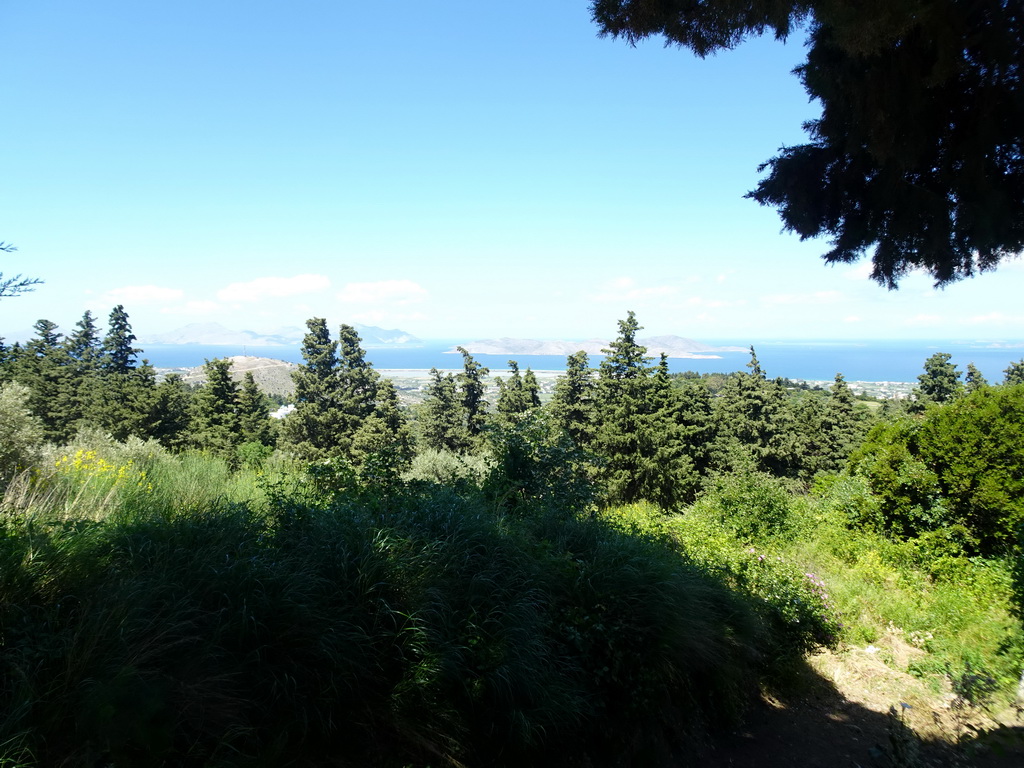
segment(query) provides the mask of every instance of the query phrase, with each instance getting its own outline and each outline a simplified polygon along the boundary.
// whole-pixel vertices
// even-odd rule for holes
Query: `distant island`
[[[247,330],[235,331],[215,322],[203,323],[193,323],[168,332],[149,335],[139,340],[143,344],[180,345],[220,345],[273,346],[294,347],[300,344],[306,332],[304,328],[294,326],[281,328],[267,334],[262,334]],[[353,326],[359,334],[364,347],[387,346],[422,346],[422,341],[410,333],[395,329],[386,329],[354,323]]]
[[[523,356],[536,355],[567,356],[582,350],[589,355],[602,356],[602,349],[608,349],[611,341],[594,338],[581,341],[544,341],[529,339],[503,337],[498,339],[477,340],[461,345],[472,354],[516,355]],[[658,356],[663,353],[672,358],[703,359],[721,359],[720,352],[740,352],[747,351],[746,347],[728,346],[714,347],[686,338],[673,335],[665,335],[638,339],[638,343],[646,347],[649,355]],[[452,347],[447,353],[458,353],[457,347]]]

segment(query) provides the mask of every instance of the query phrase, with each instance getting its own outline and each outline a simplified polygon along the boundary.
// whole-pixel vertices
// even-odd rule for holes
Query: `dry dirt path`
[[[939,768],[946,766],[985,768],[1024,768],[1024,714],[1012,706],[996,713],[962,707],[946,682],[921,680],[901,671],[912,656],[922,652],[889,635],[873,646],[820,653],[810,658],[788,694],[765,695],[748,715],[744,728],[723,736],[699,764],[710,768]]]

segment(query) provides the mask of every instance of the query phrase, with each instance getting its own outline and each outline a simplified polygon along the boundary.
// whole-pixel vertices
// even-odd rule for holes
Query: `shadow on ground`
[[[1024,718],[1019,725],[968,725],[966,716],[958,725],[948,711],[943,713],[910,712],[897,700],[891,712],[877,711],[846,698],[835,685],[805,662],[790,681],[768,694],[748,711],[743,727],[719,735],[697,764],[711,768],[938,768],[946,766],[985,768],[1019,768],[1024,765]],[[923,738],[909,726],[913,719],[920,723],[923,717],[933,720],[935,727]]]

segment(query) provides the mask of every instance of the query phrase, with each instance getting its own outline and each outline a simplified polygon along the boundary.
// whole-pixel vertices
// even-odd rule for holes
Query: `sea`
[[[949,353],[962,373],[973,362],[990,383],[1001,383],[1004,370],[1013,362],[1024,359],[1024,341],[973,341],[909,340],[820,341],[764,340],[760,341],[715,340],[703,342],[713,346],[754,347],[762,368],[768,376],[827,382],[841,372],[848,381],[891,382],[916,382],[926,359],[937,352]],[[239,355],[263,357],[302,363],[300,346],[185,345],[147,345],[142,355],[156,368],[182,368],[199,366],[209,359]],[[453,348],[462,341],[432,341],[413,347],[373,347],[366,349],[366,357],[379,370],[428,370],[435,367],[442,371],[462,369],[462,357]],[[725,373],[745,370],[750,358],[750,351],[712,353],[718,356],[708,359],[669,358],[671,372]],[[522,369],[529,367],[537,371],[560,371],[565,369],[565,356],[473,354],[474,359],[496,372],[506,370],[509,358],[516,359]],[[591,358],[591,365],[598,365],[599,359]]]

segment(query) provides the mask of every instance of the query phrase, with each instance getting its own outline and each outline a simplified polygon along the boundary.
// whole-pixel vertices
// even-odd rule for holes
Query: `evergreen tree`
[[[295,410],[283,420],[282,433],[285,443],[302,459],[313,460],[325,457],[338,449],[338,437],[345,419],[340,406],[342,395],[338,372],[337,343],[331,340],[325,319],[314,318],[307,321],[308,332],[304,337],[301,350],[304,361],[292,375],[295,386]]]
[[[392,483],[410,466],[415,450],[415,440],[399,401],[398,394],[392,381],[382,378],[377,385],[378,396],[374,411],[362,424],[353,437],[351,451],[353,461],[363,476],[381,483]]]
[[[514,424],[533,409],[540,406],[536,378],[529,372],[532,379],[532,392],[526,378],[520,374],[518,362],[510,359],[508,363],[510,374],[507,380],[498,378],[496,382],[500,391],[496,405],[499,421],[508,424]]]
[[[93,399],[90,420],[100,426],[118,440],[124,440],[131,435],[146,437],[151,416],[156,379],[155,372],[146,360],[139,362],[138,355],[141,350],[131,346],[136,339],[123,305],[117,305],[110,313],[107,332],[102,343],[99,358],[99,385],[100,397]]]
[[[971,393],[988,386],[987,380],[978,368],[972,362],[968,364],[965,379],[965,389],[967,393]]]
[[[802,393],[794,398],[793,406],[794,420],[797,437],[797,459],[794,475],[807,482],[819,472],[832,469],[832,453],[829,437],[826,433],[825,423],[827,419],[825,402],[823,398],[812,393]]]
[[[675,506],[682,498],[692,469],[680,449],[681,445],[667,400],[669,387],[666,371],[657,377],[651,375],[645,348],[636,342],[636,334],[640,327],[632,310],[626,320],[619,321],[619,335],[604,352],[606,356],[600,365],[597,386],[597,407],[598,421],[592,449],[602,459],[599,474],[608,500],[614,503],[626,503],[646,499],[667,508]]]
[[[651,415],[651,431],[654,438],[655,463],[663,471],[652,476],[646,496],[668,510],[682,503],[693,501],[701,485],[702,480],[698,462],[705,452],[703,446],[695,445],[692,441],[695,430],[688,422],[692,415],[684,411],[685,404],[679,396],[679,390],[673,387],[668,367],[668,356],[662,352],[652,378],[654,405]]]
[[[796,476],[799,455],[799,436],[794,412],[787,399],[785,390],[780,380],[768,380],[752,347],[749,373],[734,373],[725,384],[715,402],[716,418],[719,429],[720,442],[716,449],[719,468],[730,471],[742,470],[767,472],[776,476]]]
[[[1003,384],[1010,386],[1020,384],[1024,384],[1024,359],[1012,363],[1004,371],[1004,377]]]
[[[540,391],[540,386],[535,374],[529,366],[523,376],[523,386],[529,409],[534,410],[541,406]]]
[[[61,343],[62,336],[56,324],[48,320],[41,319],[34,324],[35,336],[26,344],[25,354],[20,356],[16,369],[16,379],[29,388],[28,407],[41,423],[45,440],[64,444],[74,435],[75,425],[70,422],[66,409],[69,402],[68,392],[73,383],[66,351]]]
[[[92,373],[99,364],[100,350],[99,331],[91,311],[87,310],[75,327],[74,332],[66,337],[64,341],[66,351],[70,359],[78,365],[79,371]]]
[[[372,415],[376,404],[379,375],[365,358],[365,352],[361,347],[361,340],[354,327],[343,324],[340,328],[338,346],[338,406],[341,416],[339,431],[335,436],[335,441],[341,453],[347,455],[350,451],[353,437],[368,417]]]
[[[825,461],[819,469],[827,471],[837,471],[844,466],[851,452],[863,439],[866,428],[866,421],[856,407],[853,393],[841,373],[837,373],[825,407],[821,426],[825,449]]]
[[[171,450],[182,450],[191,443],[191,428],[192,394],[179,375],[171,374],[155,386],[146,431],[148,435]]]
[[[232,377],[230,371],[232,363],[229,358],[206,360],[204,367],[205,383],[193,397],[192,429],[193,441],[197,447],[225,456],[233,456],[235,447],[240,443],[238,404],[238,386]]]
[[[100,350],[99,332],[91,312],[87,310],[75,327],[74,332],[64,339],[63,345],[67,358],[69,375],[61,395],[62,399],[61,407],[69,426],[73,429],[95,419],[97,406],[106,398],[99,380]]]
[[[962,393],[962,386],[959,380],[960,374],[955,365],[950,362],[951,357],[950,353],[936,353],[927,359],[924,364],[924,373],[918,376],[919,385],[914,391],[920,404],[950,402]]]
[[[794,0],[592,0],[591,11],[602,32],[634,41],[658,35],[703,57],[767,32],[782,40],[794,32],[807,33],[807,60],[794,69],[810,99],[821,105],[821,117],[805,123],[809,143],[786,147],[761,167],[769,173],[749,196],[779,209],[786,228],[802,237],[827,239],[833,248],[824,256],[828,262],[852,262],[872,250],[873,278],[892,287],[908,271],[923,267],[941,284],[983,271],[1024,250],[1024,169],[1021,132],[1024,32],[1019,0],[901,0],[897,2],[806,2]]]
[[[424,447],[436,450],[445,450],[457,453],[466,452],[472,444],[465,423],[463,399],[459,397],[455,378],[451,373],[442,375],[435,367],[430,372],[432,379],[425,389],[425,396],[422,406],[419,420],[420,434]]]
[[[242,384],[238,392],[237,399],[238,443],[257,443],[267,446],[272,446],[274,442],[270,412],[270,405],[268,399],[258,387],[251,371],[247,371],[244,375]]]
[[[102,366],[107,373],[126,374],[133,370],[137,364],[137,356],[141,351],[131,345],[136,339],[131,327],[127,313],[122,305],[116,305],[111,312],[108,321],[108,329],[102,345]]]
[[[714,416],[713,398],[705,378],[697,378],[677,380],[673,385],[674,402],[672,406],[672,418],[684,448],[685,453],[692,465],[698,485],[689,490],[694,494],[699,491],[711,469],[714,459],[713,449],[717,439],[717,428]]]
[[[156,385],[156,373],[152,366],[145,360],[135,368],[123,373],[109,373],[98,378],[102,395],[98,406],[94,397],[90,420],[100,426],[117,440],[124,441],[130,436],[149,438]]]
[[[457,350],[463,355],[463,371],[458,378],[458,383],[462,396],[462,403],[466,421],[466,427],[468,434],[472,440],[478,440],[483,430],[487,414],[487,404],[484,398],[486,388],[483,379],[489,374],[489,369],[483,366],[474,359],[466,349],[460,346]]]
[[[553,397],[550,406],[555,424],[569,434],[577,446],[584,447],[589,445],[593,439],[595,415],[594,396],[596,386],[589,363],[587,354],[583,351],[579,351],[567,357],[565,374],[556,381]]]

